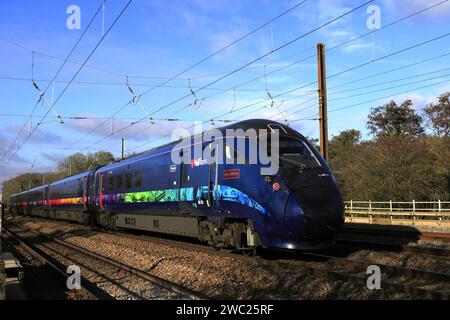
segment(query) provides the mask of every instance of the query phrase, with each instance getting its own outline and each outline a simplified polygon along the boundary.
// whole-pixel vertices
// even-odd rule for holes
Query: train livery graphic
[[[318,151],[299,133],[287,126],[269,120],[253,119],[231,124],[218,129],[225,135],[227,129],[267,129],[269,134],[275,130],[279,133],[279,169],[275,175],[263,175],[260,170],[263,165],[250,163],[246,157],[247,153],[241,154],[235,144],[230,145],[224,140],[222,146],[227,149],[223,156],[241,160],[230,164],[226,161],[217,161],[210,163],[199,163],[194,160],[190,163],[173,164],[171,153],[178,143],[172,142],[126,159],[12,195],[9,202],[11,212],[75,221],[98,225],[108,228],[126,228],[193,237],[219,248],[228,247],[250,252],[258,247],[305,250],[330,246],[343,225],[344,219],[342,199],[331,170]],[[235,135],[234,140],[243,139],[247,151],[254,142],[250,137]],[[202,141],[202,148],[211,148],[212,141]]]

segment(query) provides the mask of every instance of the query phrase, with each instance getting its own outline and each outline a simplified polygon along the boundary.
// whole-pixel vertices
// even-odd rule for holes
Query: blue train
[[[127,159],[12,195],[9,202],[11,212],[94,224],[113,229],[118,228],[134,229],[193,237],[218,248],[229,247],[251,253],[258,247],[306,250],[331,246],[344,221],[342,199],[331,170],[317,150],[299,133],[285,125],[268,120],[254,119],[239,122],[219,128],[224,137],[201,141],[200,145],[202,149],[217,147],[220,138],[222,152],[217,152],[216,161],[209,162],[200,158],[174,165],[171,155],[180,142],[172,142]],[[248,153],[238,152],[237,142],[243,143],[247,152],[257,142],[247,135],[235,134],[230,141],[227,128],[237,132],[266,129],[269,136],[275,132],[279,132],[279,169],[276,174],[261,175],[262,164],[251,164]],[[189,148],[199,147],[199,143],[192,142]],[[220,156],[225,161],[217,161]]]

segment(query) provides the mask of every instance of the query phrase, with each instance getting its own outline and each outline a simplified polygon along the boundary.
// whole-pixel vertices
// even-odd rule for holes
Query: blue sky
[[[88,152],[107,150],[119,157],[121,137],[125,137],[128,152],[142,151],[167,141],[166,135],[176,128],[190,126],[194,120],[205,120],[226,114],[222,119],[233,120],[263,117],[283,121],[287,119],[291,126],[308,136],[318,137],[318,121],[298,119],[317,117],[316,84],[306,85],[317,80],[316,58],[312,57],[277,72],[276,70],[315,54],[316,43],[323,42],[329,48],[370,31],[366,25],[368,5],[309,35],[197,93],[199,104],[176,111],[197,99],[190,96],[154,114],[155,118],[177,118],[183,120],[175,122],[160,121],[153,125],[148,122],[131,123],[146,115],[138,104],[129,104],[112,120],[96,118],[108,118],[132,98],[126,84],[127,78],[134,92],[141,93],[174,75],[286,10],[300,1],[250,0],[199,0],[183,1],[135,0],[117,23],[55,106],[61,117],[86,116],[87,120],[65,120],[64,124],[56,123],[52,111],[13,158],[14,146],[8,151],[31,112],[39,96],[32,84],[32,51],[35,50],[33,77],[43,91],[86,26],[102,1],[24,0],[19,2],[1,2],[0,7],[0,142],[0,157],[9,160],[0,170],[0,181],[26,171],[51,170],[61,158],[79,151]],[[441,93],[450,89],[450,69],[450,55],[445,56],[364,80],[359,79],[441,55],[450,52],[449,36],[329,79],[329,123],[330,137],[346,129],[360,129],[368,139],[365,123],[371,108],[393,99],[399,102],[411,97],[418,112]],[[330,20],[365,2],[354,0],[307,0],[304,4],[253,35],[161,87],[154,89],[141,97],[140,102],[150,114],[191,92],[211,82]],[[413,45],[450,32],[450,3],[446,2],[432,9],[345,45],[327,52],[327,75],[331,75]],[[99,15],[47,93],[46,98],[50,101],[58,96],[102,35],[102,15]],[[371,2],[380,8],[381,27],[442,1],[438,0],[380,0]],[[79,5],[81,12],[81,30],[69,30],[66,26],[66,8],[71,5]],[[106,1],[104,20],[107,29],[127,1]],[[33,116],[31,127],[29,121],[18,140],[19,146],[47,109],[47,105],[38,104]],[[239,111],[243,107],[262,100],[266,101]],[[300,90],[283,95],[279,94],[303,86]],[[276,97],[272,107],[267,93]],[[102,126],[91,132],[102,121]],[[260,78],[242,86],[247,81]]]

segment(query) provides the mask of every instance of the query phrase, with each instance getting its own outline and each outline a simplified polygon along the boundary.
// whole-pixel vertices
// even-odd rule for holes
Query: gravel
[[[398,299],[415,298],[406,293],[392,292],[388,290],[367,290],[364,281],[349,282],[331,279],[317,273],[329,266],[325,261],[303,261],[295,266],[287,264],[277,265],[266,263],[261,258],[247,259],[240,259],[211,252],[204,252],[172,245],[170,240],[165,244],[163,238],[153,242],[150,238],[137,239],[121,233],[110,234],[102,230],[76,224],[21,217],[15,218],[15,222],[20,223],[29,228],[33,228],[45,233],[56,235],[73,244],[115,259],[123,263],[184,286],[213,298],[228,299]],[[435,271],[449,271],[449,261],[445,258],[431,257],[406,253],[378,252],[367,250],[359,250],[352,253],[350,258],[373,261],[380,263],[425,269]],[[177,298],[163,293],[155,293],[152,288],[134,288],[143,282],[113,270],[108,270],[115,280],[120,279],[122,284],[137,291],[148,299],[167,299]],[[103,280],[97,279],[95,275],[83,270],[81,274],[117,299],[127,299],[131,296],[119,291],[112,291],[107,288],[108,284]]]

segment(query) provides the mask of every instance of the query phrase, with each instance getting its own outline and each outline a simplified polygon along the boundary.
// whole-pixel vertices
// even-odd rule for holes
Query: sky
[[[89,23],[101,4],[102,0],[23,0],[19,2],[1,1],[0,9],[0,182],[24,172],[52,170],[61,159],[77,152],[111,151],[118,158],[121,148],[121,138],[125,138],[126,152],[143,151],[167,142],[175,128],[187,128],[200,121],[213,120],[203,124],[203,130],[224,124],[221,120],[234,121],[253,118],[267,118],[286,123],[306,136],[315,137],[319,136],[317,85],[317,69],[316,44],[325,43],[330,138],[347,129],[360,129],[366,139],[371,138],[366,127],[367,116],[372,108],[392,100],[398,103],[411,98],[418,113],[440,94],[450,89],[450,0],[407,18],[411,15],[439,3],[443,0],[375,0],[368,4],[361,0],[308,0],[242,40],[197,65],[200,61],[303,1],[285,0],[193,0],[188,1],[134,0],[99,43],[128,0],[107,1],[88,29]],[[80,29],[73,28],[73,17],[72,4],[80,9]],[[83,36],[65,64],[70,51],[84,32]],[[34,86],[33,81],[44,94],[47,104]],[[62,116],[63,124],[57,121],[56,115]],[[150,113],[154,121],[145,120]]]

